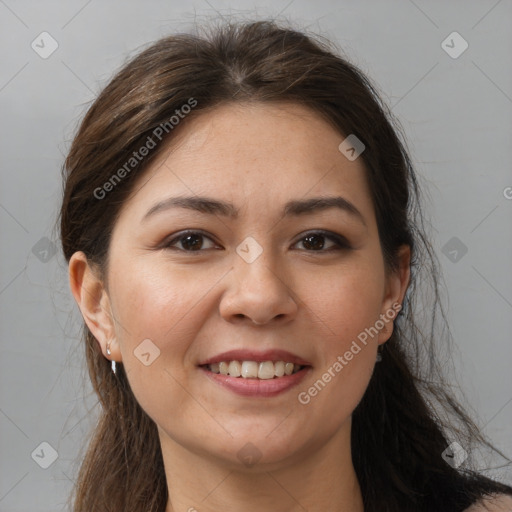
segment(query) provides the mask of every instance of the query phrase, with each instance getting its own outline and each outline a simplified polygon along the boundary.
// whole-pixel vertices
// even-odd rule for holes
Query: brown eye
[[[176,236],[169,241],[165,243],[163,247],[172,249],[176,249],[187,252],[198,252],[202,249],[204,249],[204,240],[209,240],[213,242],[211,238],[208,237],[199,231],[188,231],[180,234]],[[175,248],[176,244],[181,244],[181,247],[176,247]]]
[[[318,234],[307,235],[303,240],[304,246],[307,249],[312,249],[316,250],[323,249],[325,244],[325,238],[327,238],[322,235]]]
[[[329,252],[333,250],[348,249],[350,247],[347,241],[342,237],[333,233],[329,233],[321,231],[307,233],[298,243],[302,243],[305,249],[310,252]],[[334,247],[325,248],[326,243],[325,242],[326,239],[334,243]]]

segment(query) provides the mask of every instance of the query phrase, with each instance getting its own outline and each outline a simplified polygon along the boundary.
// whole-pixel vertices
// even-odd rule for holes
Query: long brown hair
[[[274,102],[291,101],[306,105],[325,118],[341,134],[355,134],[366,146],[363,157],[375,208],[379,235],[387,268],[395,268],[398,246],[408,243],[413,253],[411,282],[392,336],[383,346],[382,361],[378,363],[365,394],[352,416],[352,457],[367,511],[461,511],[486,494],[503,492],[512,494],[512,489],[478,473],[471,456],[473,447],[482,446],[503,454],[491,446],[449,391],[441,373],[440,346],[447,346],[450,337],[445,318],[440,299],[439,265],[425,234],[419,186],[399,126],[367,77],[320,38],[271,22],[248,23],[224,23],[200,35],[174,35],[157,41],[126,64],[102,91],[85,116],[74,139],[63,168],[64,192],[60,218],[62,246],[67,262],[75,251],[83,251],[105,276],[111,233],[121,206],[132,192],[134,180],[143,173],[180,128],[191,118],[222,103],[244,101]],[[74,511],[164,512],[168,498],[162,455],[156,425],[141,408],[131,390],[121,363],[115,376],[91,333],[84,323],[84,339],[90,377],[103,409],[80,470],[74,496]],[[455,470],[441,455],[454,439],[471,455],[464,465]],[[126,168],[126,162],[163,125],[168,127],[154,149],[144,158]],[[171,128],[169,119],[193,98],[196,103],[178,125]],[[416,316],[418,293],[430,324],[423,330]]]

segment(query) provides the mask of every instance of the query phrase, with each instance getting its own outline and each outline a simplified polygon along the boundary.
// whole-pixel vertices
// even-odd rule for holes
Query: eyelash
[[[294,245],[300,242],[303,242],[306,237],[314,235],[319,235],[334,242],[338,246],[328,249],[321,249],[317,250],[307,249],[303,249],[307,252],[314,253],[329,253],[333,251],[344,250],[348,250],[352,248],[343,236],[330,232],[322,230],[314,230],[305,233]],[[204,252],[205,249],[193,250],[189,250],[173,247],[173,245],[190,235],[199,235],[210,240],[215,243],[213,239],[205,233],[200,230],[188,230],[179,234],[168,241],[163,243],[160,248],[175,250],[188,253],[199,253]]]

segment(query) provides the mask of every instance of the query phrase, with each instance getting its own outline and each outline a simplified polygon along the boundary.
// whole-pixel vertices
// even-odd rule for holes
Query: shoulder
[[[493,498],[489,497],[479,501],[464,511],[465,512],[512,512],[512,496],[505,494],[500,494],[492,497]]]

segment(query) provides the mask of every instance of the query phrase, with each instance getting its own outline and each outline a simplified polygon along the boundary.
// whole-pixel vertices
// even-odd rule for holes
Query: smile
[[[262,398],[275,396],[285,392],[298,385],[313,369],[310,362],[297,355],[285,350],[275,349],[262,351],[253,349],[234,349],[199,361],[198,367],[210,381],[231,392],[247,397]]]
[[[238,378],[267,380],[271,379],[280,378],[294,374],[301,370],[303,366],[291,362],[279,361],[265,361],[261,362],[251,361],[241,361],[233,360],[231,361],[224,361],[205,365],[208,370],[215,374],[227,375]]]

